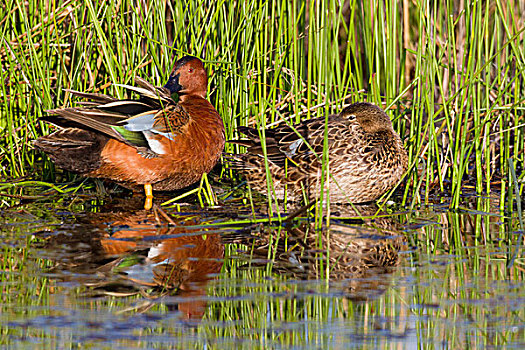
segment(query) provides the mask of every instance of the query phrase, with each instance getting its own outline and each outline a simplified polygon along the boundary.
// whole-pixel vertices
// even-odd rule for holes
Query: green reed
[[[523,3],[498,0],[461,5],[459,1],[447,0],[444,4],[430,1],[348,1],[343,7],[335,0],[302,2],[290,1],[199,1],[169,2],[154,0],[147,3],[124,0],[119,2],[61,1],[47,3],[12,1],[0,10],[0,53],[3,83],[0,92],[0,171],[4,180],[27,176],[54,182],[54,168],[46,161],[43,174],[34,174],[36,155],[29,142],[52,128],[36,120],[48,109],[73,104],[64,88],[110,93],[119,96],[124,93],[112,84],[130,84],[135,76],[142,76],[156,84],[163,84],[175,59],[189,53],[203,58],[210,73],[210,99],[224,119],[227,139],[237,138],[236,128],[240,125],[256,126],[264,137],[264,128],[283,122],[294,123],[302,119],[338,113],[344,104],[367,100],[386,108],[409,151],[411,168],[406,177],[405,203],[425,203],[435,191],[452,196],[451,207],[457,207],[466,181],[479,193],[488,193],[503,179],[508,178],[508,158],[514,155],[519,179],[523,187],[524,140],[523,115],[523,73],[525,69],[524,28],[519,16],[523,11]],[[242,147],[227,144],[225,152],[243,152]],[[269,179],[267,192],[272,193],[273,184]],[[324,168],[323,181],[330,175]],[[326,161],[328,155],[324,152],[320,157]]]

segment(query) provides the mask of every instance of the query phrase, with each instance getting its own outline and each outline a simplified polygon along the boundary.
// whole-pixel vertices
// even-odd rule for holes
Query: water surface
[[[451,211],[443,203],[408,211],[398,207],[387,208],[375,219],[361,219],[341,209],[334,210],[329,229],[325,226],[320,232],[307,217],[282,225],[268,222],[268,216],[232,202],[219,207],[202,209],[192,206],[146,212],[131,200],[126,203],[99,205],[95,202],[28,203],[1,211],[1,330],[0,345],[21,347],[74,348],[84,345],[96,348],[283,348],[306,349],[331,348],[407,348],[524,348],[525,342],[523,233],[515,213],[500,211],[495,198],[467,197],[461,210]],[[378,208],[360,208],[361,218],[373,215]]]

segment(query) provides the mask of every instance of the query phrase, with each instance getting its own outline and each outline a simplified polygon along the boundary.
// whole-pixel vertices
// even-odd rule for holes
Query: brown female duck
[[[217,162],[223,149],[225,139],[223,122],[215,108],[206,99],[208,78],[202,62],[197,57],[185,56],[177,61],[166,85],[160,89],[139,78],[135,80],[139,87],[123,86],[141,95],[139,100],[121,100],[107,95],[69,91],[74,95],[88,99],[81,108],[54,109],[43,119],[63,128],[51,134],[39,138],[33,143],[37,148],[48,154],[58,167],[90,177],[109,179],[133,190],[139,190],[143,185],[147,197],[145,209],[152,208],[152,190],[173,190],[183,188],[199,180],[203,173],[209,172]],[[179,94],[179,101],[175,102],[171,97],[172,92]]]
[[[408,164],[408,155],[399,136],[394,130],[391,121],[382,109],[370,103],[363,102],[353,104],[343,109],[339,115],[330,116],[327,121],[328,167],[331,176],[325,180],[325,188],[329,189],[331,202],[343,202],[360,203],[375,200],[397,184],[406,171]],[[309,198],[320,196],[323,148],[325,128],[325,118],[317,118],[304,121],[293,127],[284,125],[265,131],[266,148],[269,170],[277,197],[296,201],[305,196]],[[233,142],[247,147],[247,153],[239,156],[235,165],[240,168],[253,188],[262,193],[267,193],[265,164],[259,131],[248,127],[240,127],[239,131],[247,136],[250,140],[238,140]]]

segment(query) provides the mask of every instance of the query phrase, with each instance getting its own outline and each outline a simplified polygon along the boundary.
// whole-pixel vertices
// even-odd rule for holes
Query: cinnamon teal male
[[[48,154],[58,167],[89,177],[109,179],[135,191],[144,186],[146,197],[145,209],[152,207],[152,190],[170,190],[181,189],[194,183],[213,168],[222,153],[225,141],[223,122],[215,108],[206,99],[208,78],[202,61],[195,57],[185,56],[177,61],[164,87],[155,87],[139,77],[135,80],[138,87],[122,86],[141,95],[139,100],[125,99],[121,100],[107,95],[67,90],[72,94],[89,100],[82,103],[83,107],[49,110],[50,114],[42,119],[62,128],[49,135],[41,137],[34,141],[35,147]],[[170,96],[176,92],[180,99],[176,103]]]
[[[327,180],[331,202],[347,203],[361,203],[375,200],[396,185],[407,170],[408,162],[407,153],[399,136],[394,130],[390,119],[382,109],[370,103],[362,102],[353,104],[343,109],[339,115],[329,116],[327,121],[328,167],[331,176]],[[265,130],[266,148],[269,170],[277,198],[297,201],[304,197],[317,198],[320,192],[321,182],[323,148],[325,128],[325,117],[303,121],[293,127],[284,125],[271,129]],[[241,169],[251,186],[256,190],[263,193],[267,192],[266,170],[259,131],[249,127],[240,127],[239,131],[247,136],[249,140],[237,140],[233,142],[247,147],[247,153],[236,157],[235,166]]]

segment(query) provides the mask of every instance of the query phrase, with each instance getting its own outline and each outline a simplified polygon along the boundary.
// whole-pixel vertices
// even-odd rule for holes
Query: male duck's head
[[[164,86],[166,88],[172,93],[176,93],[180,96],[189,95],[196,95],[204,98],[206,97],[208,78],[203,64],[201,60],[192,56],[184,56],[176,62],[167,82]]]

